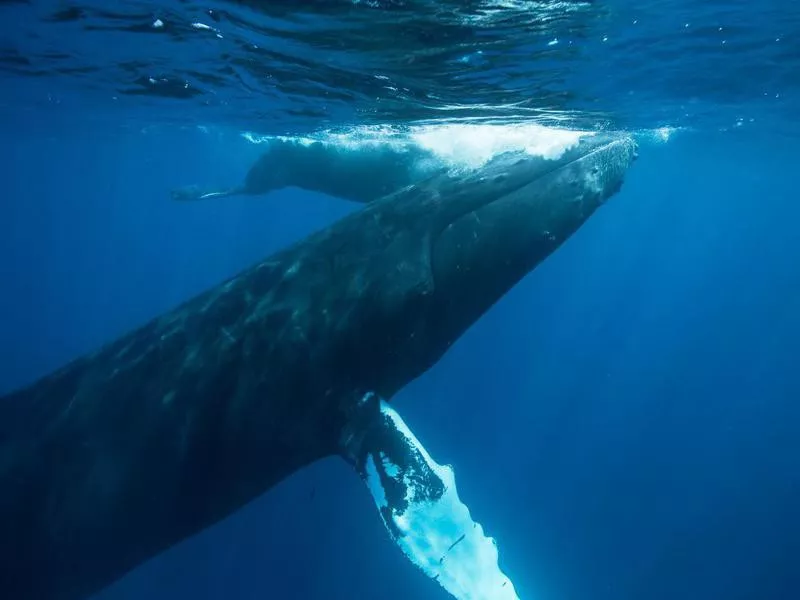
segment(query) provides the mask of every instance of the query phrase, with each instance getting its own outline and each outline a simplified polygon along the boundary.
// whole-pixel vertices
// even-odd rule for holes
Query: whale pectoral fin
[[[481,525],[473,521],[468,508],[459,500],[452,468],[436,464],[396,411],[376,395],[370,393],[365,395],[349,419],[340,439],[342,454],[356,469],[368,487],[390,536],[410,560],[459,600],[518,600],[513,584],[499,568],[497,547],[493,539],[484,535]]]

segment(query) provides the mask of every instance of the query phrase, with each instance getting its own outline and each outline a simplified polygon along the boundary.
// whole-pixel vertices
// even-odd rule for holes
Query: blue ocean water
[[[240,181],[261,150],[241,132],[290,135],[326,129],[464,120],[511,124],[526,120],[581,129],[622,129],[640,136],[640,157],[619,193],[563,246],[479,321],[432,370],[397,395],[394,404],[434,455],[455,467],[462,497],[500,546],[501,565],[523,598],[792,600],[800,595],[800,404],[800,311],[800,280],[795,171],[800,155],[800,8],[789,2],[598,1],[592,2],[307,2],[181,2],[167,7],[150,2],[1,2],[0,163],[4,180],[0,216],[0,391],[31,382],[359,206],[297,189],[189,206],[169,201],[169,189],[197,180],[223,184]],[[236,515],[145,565],[98,597],[109,600],[144,598],[447,598],[391,544],[359,479],[343,462],[331,458],[298,474]]]

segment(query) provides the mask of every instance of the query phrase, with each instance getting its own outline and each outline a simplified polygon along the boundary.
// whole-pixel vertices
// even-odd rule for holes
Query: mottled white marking
[[[285,273],[285,277],[289,277],[295,275],[299,270],[301,265],[300,260],[296,261],[286,269]]]
[[[385,453],[379,452],[379,465],[370,453],[366,460],[366,482],[379,509],[387,506],[387,495],[381,484],[379,469],[387,476],[403,484],[407,506],[401,508],[391,507],[388,512],[393,525],[400,534],[394,539],[406,556],[458,600],[519,600],[512,582],[499,568],[497,547],[493,538],[484,535],[483,527],[472,519],[468,507],[459,499],[452,469],[435,462],[397,413],[386,403],[381,400],[381,412],[390,418],[397,433],[404,438],[411,450],[419,453],[424,459],[427,474],[432,473],[444,485],[444,493],[438,499],[430,500],[430,489],[425,486],[424,479],[413,467],[406,470],[391,461]]]
[[[379,509],[387,506],[387,499],[383,488],[381,485],[378,472],[374,460],[371,455],[367,456],[365,468],[366,470],[366,483]]]
[[[400,475],[400,471],[398,466],[392,463],[390,459],[382,452],[380,454],[381,461],[383,465],[384,471],[388,476],[396,479]]]

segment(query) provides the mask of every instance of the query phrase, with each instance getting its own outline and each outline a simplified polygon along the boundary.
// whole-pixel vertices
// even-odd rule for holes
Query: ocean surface
[[[431,370],[391,401],[433,456],[454,468],[461,497],[499,546],[501,566],[523,600],[794,600],[800,596],[800,255],[797,177],[800,149],[800,4],[791,0],[514,1],[510,0],[118,1],[0,0],[0,394],[24,386],[360,207],[337,198],[290,188],[262,196],[193,203],[173,202],[169,191],[190,183],[226,187],[240,182],[270,136],[305,136],[348,144],[397,142],[422,145],[450,161],[478,161],[536,138],[537,149],[564,131],[628,131],[640,142],[639,156],[620,191],[553,255],[494,306]],[[232,517],[150,561],[98,596],[98,600],[169,599],[447,599],[448,595],[405,559],[388,536],[363,485],[344,462],[332,457],[300,472]]]

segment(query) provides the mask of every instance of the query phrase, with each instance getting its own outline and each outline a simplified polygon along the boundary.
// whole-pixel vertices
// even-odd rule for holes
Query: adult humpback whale
[[[310,462],[336,453],[344,457],[367,483],[390,535],[408,557],[458,599],[517,598],[512,583],[498,570],[496,548],[457,497],[451,471],[436,464],[385,400],[436,363],[449,347],[495,302],[575,231],[619,187],[636,151],[631,138],[601,135],[587,137],[557,160],[545,161],[520,153],[503,154],[469,177],[455,179],[440,175],[372,203],[112,343],[0,401],[0,588],[4,597],[22,600],[80,600],[90,596],[149,558],[228,515]]]
[[[242,184],[219,190],[210,190],[194,185],[172,190],[171,195],[174,200],[188,201],[244,195],[259,195],[291,186],[324,193],[354,202],[367,203],[444,170],[445,164],[425,149],[409,144],[367,144],[356,148],[331,142],[276,138],[266,141],[266,149],[249,170]]]

